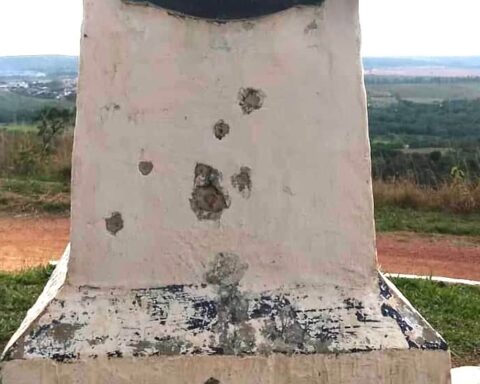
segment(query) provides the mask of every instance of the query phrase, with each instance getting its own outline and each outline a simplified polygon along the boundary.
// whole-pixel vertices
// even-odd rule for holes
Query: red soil
[[[0,217],[0,271],[17,271],[30,267],[48,264],[49,261],[60,258],[69,240],[69,217]]]
[[[379,263],[382,271],[396,273],[439,276],[480,281],[480,238],[439,235],[423,235],[407,233],[393,233],[391,234],[379,234],[377,242]]]

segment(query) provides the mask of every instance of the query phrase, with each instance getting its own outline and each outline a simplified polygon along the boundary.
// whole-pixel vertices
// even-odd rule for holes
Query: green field
[[[4,130],[14,132],[36,132],[37,128],[35,124],[7,124],[3,125],[0,125],[0,130]]]
[[[31,214],[65,214],[69,212],[70,206],[70,185],[60,182],[55,182],[24,179],[0,179],[0,212],[4,212],[10,214],[26,213]]]
[[[38,98],[21,95],[4,90],[0,90],[0,123],[5,124],[9,124],[12,122],[18,122],[33,121],[37,113],[43,108],[49,106],[54,106],[59,107],[70,108],[74,105],[67,101],[62,101]]]
[[[382,232],[386,232],[405,231],[421,233],[462,235],[469,236],[480,236],[480,214],[470,214],[466,215],[437,211],[414,210],[414,209],[389,206],[381,206],[376,208],[375,215],[377,231]]]
[[[453,83],[417,83],[371,84],[367,84],[367,90],[371,102],[378,106],[388,105],[395,102],[397,98],[418,103],[428,103],[439,102],[445,100],[472,99],[480,98],[480,82],[464,81],[459,80]]]
[[[479,319],[480,309],[480,288],[445,284],[430,281],[399,279],[393,279],[397,286],[428,321],[446,340],[452,351],[452,357],[455,365],[475,365],[480,364],[480,323]]]

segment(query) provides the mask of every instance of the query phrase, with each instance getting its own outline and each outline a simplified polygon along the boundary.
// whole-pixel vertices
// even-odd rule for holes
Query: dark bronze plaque
[[[253,18],[270,14],[284,10],[295,6],[304,5],[321,5],[325,0],[127,0],[128,3],[147,4],[153,5],[186,15],[196,17],[219,20],[229,20]]]

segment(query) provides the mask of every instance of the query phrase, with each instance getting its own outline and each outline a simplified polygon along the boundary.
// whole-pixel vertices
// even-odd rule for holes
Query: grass
[[[476,99],[480,97],[480,82],[465,81],[459,80],[453,83],[401,83],[367,84],[367,90],[369,95],[375,102],[380,104],[385,103],[394,102],[396,97],[406,100],[421,103],[432,103],[445,100],[468,99]]]
[[[437,211],[415,210],[411,208],[405,208],[381,205],[376,207],[375,211],[376,227],[378,232],[385,232],[406,231],[420,233],[428,233],[447,234],[465,236],[480,236],[480,214],[455,214],[447,212]]]
[[[53,182],[23,179],[0,179],[0,212],[15,213],[51,213],[60,214],[67,213],[70,208],[70,185],[60,182]]]
[[[397,286],[438,332],[445,338],[451,349],[454,366],[467,365],[480,365],[480,288],[455,285],[449,285],[428,281],[400,279],[393,279]]]
[[[394,282],[410,301],[445,338],[451,347],[455,365],[480,363],[480,322],[478,318],[480,311],[480,288],[475,287],[455,286],[428,281],[421,281],[401,279],[394,279]],[[0,273],[0,349],[2,350],[23,319],[27,311],[34,303],[41,292],[52,272],[52,268],[37,268],[17,274]]]
[[[35,97],[22,95],[5,90],[0,90],[0,121],[13,121],[33,118],[41,109],[47,106],[70,107],[72,106],[72,102],[47,99],[43,99]]]
[[[0,129],[2,129],[6,131],[21,132],[35,132],[37,131],[37,127],[33,124],[6,124],[8,125],[4,125],[0,126]]]
[[[9,339],[19,326],[28,311],[42,291],[52,271],[52,268],[37,268],[17,274],[0,273],[0,351],[2,351]]]
[[[440,211],[461,214],[480,213],[480,184],[458,180],[443,184],[437,188],[427,187],[420,186],[408,180],[392,182],[375,181],[373,187],[375,203],[379,207],[384,205],[428,211]]]

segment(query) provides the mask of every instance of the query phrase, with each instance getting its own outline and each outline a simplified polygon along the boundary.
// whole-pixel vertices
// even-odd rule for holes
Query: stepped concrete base
[[[157,357],[134,359],[103,359],[80,361],[71,364],[57,363],[49,360],[39,361],[14,361],[6,365],[3,384],[125,384],[129,383],[154,384],[164,383],[173,384],[315,384],[373,384],[378,383],[401,384],[450,384],[450,362],[448,353],[441,351],[418,351],[381,351],[334,355],[291,356],[247,357],[243,358],[210,356],[206,357]]]

